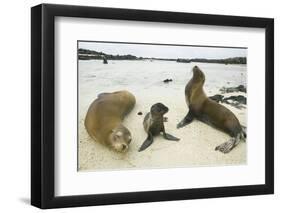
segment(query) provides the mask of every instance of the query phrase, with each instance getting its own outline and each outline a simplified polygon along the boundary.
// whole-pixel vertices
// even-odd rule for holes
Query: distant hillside
[[[218,63],[222,64],[220,63],[227,64],[245,64],[247,63],[246,58],[247,57],[232,57],[234,58],[218,59],[205,59],[201,58],[189,59],[177,59],[177,62],[184,63],[196,62],[209,63]]]
[[[78,56],[79,60],[84,60],[99,59],[103,59],[103,57],[106,57],[107,60],[139,60],[139,58],[135,56],[129,54],[127,55],[112,55],[101,52],[94,51],[92,50],[82,49],[78,49]]]
[[[174,59],[170,58],[170,59],[161,58],[157,58],[139,57],[133,55],[127,54],[129,55],[113,55],[86,49],[80,48],[78,50],[78,59],[81,60],[92,60],[94,59],[103,60],[104,56],[107,60],[155,60],[174,61],[180,63],[188,63],[195,62],[210,63],[231,64],[246,64],[247,62],[246,57],[237,57],[222,59],[207,59],[201,58],[187,59],[177,58],[179,59]]]

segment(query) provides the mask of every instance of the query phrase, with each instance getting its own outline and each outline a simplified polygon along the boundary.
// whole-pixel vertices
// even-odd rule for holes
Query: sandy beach
[[[158,168],[206,166],[216,166],[245,164],[247,157],[247,144],[243,142],[236,147],[228,154],[223,154],[215,150],[216,146],[228,140],[229,136],[199,121],[194,121],[186,127],[179,129],[176,128],[176,124],[185,116],[188,111],[184,97],[184,87],[191,77],[191,69],[195,63],[179,63],[172,61],[124,61],[111,61],[107,64],[102,64],[101,60],[79,60],[78,72],[79,76],[79,110],[78,171],[87,171]],[[87,133],[84,126],[84,119],[88,108],[91,102],[96,98],[99,93],[117,91],[119,90],[127,90],[134,94],[137,102],[133,110],[124,120],[124,124],[131,132],[133,139],[127,153],[118,153],[93,140]],[[205,90],[208,96],[222,93],[218,90],[224,86],[228,87],[242,85],[246,85],[246,65],[232,65],[201,63],[196,63],[206,75]],[[168,141],[159,136],[155,138],[154,142],[149,148],[142,152],[137,151],[147,136],[143,128],[142,123],[145,115],[153,104],[158,102],[161,102],[169,107],[169,112],[164,116],[168,117],[168,122],[165,122],[165,128],[167,132],[181,139],[179,142]],[[228,108],[236,115],[242,125],[247,126],[247,108],[238,109],[226,104],[223,105]],[[246,97],[246,93],[229,93],[223,95],[227,96],[240,94]],[[166,84],[162,82],[165,79],[173,79],[173,81]],[[142,115],[137,114],[142,111]]]

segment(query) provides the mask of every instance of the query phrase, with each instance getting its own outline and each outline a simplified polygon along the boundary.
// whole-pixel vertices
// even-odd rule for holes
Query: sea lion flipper
[[[167,133],[164,133],[163,136],[165,139],[173,141],[179,141],[180,139],[174,136]]]
[[[146,139],[141,146],[138,151],[140,152],[144,150],[150,146],[153,142],[153,137],[151,133],[148,133],[148,135]]]
[[[243,134],[243,132],[239,133],[234,139],[234,137],[232,138],[228,141],[220,145],[215,148],[216,151],[219,151],[225,154],[228,153],[235,147],[240,143],[240,141],[244,139]]]
[[[241,125],[243,136],[245,138],[247,138],[247,134],[246,131],[247,133],[247,128],[245,126]]]
[[[180,123],[177,124],[177,128],[181,128],[189,124],[193,121],[194,117],[192,112],[191,111],[190,109],[189,112],[187,114]]]

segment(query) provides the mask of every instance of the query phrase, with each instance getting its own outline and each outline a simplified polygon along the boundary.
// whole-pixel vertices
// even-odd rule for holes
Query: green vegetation
[[[196,62],[209,63],[232,64],[244,64],[248,63],[246,61],[246,57],[232,57],[234,58],[218,59],[205,59],[201,58],[189,59],[177,59],[177,62],[184,63]]]
[[[129,55],[113,55],[86,49],[79,48],[78,51],[78,59],[81,60],[94,60],[92,59],[99,60],[105,60],[103,59],[110,60],[149,60],[153,61],[154,60],[175,61],[179,63],[189,63],[194,62],[209,63],[230,64],[246,64],[247,62],[246,57],[237,57],[221,59],[207,59],[201,58],[189,59],[185,59],[183,58],[173,59],[157,58],[137,57],[133,55],[127,54]]]
[[[102,61],[105,57],[108,60],[141,60],[137,57],[129,54],[127,55],[114,55],[106,54],[102,52],[97,52],[92,50],[82,49],[78,49],[78,56],[79,60],[85,60],[98,59],[102,59]]]

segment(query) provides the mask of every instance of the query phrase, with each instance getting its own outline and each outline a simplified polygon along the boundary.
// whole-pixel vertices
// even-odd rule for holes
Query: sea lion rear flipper
[[[237,135],[237,136],[232,138],[228,141],[216,147],[215,149],[217,152],[217,150],[225,154],[228,153],[242,141],[240,140],[244,140],[245,139],[243,133],[244,132],[242,132]]]
[[[164,133],[163,136],[165,139],[173,141],[179,141],[180,139],[174,136],[167,133]]]
[[[192,112],[191,111],[190,109],[189,112],[187,114],[180,123],[177,124],[177,128],[180,128],[185,126],[189,124],[193,121],[194,117]]]
[[[146,139],[141,146],[138,151],[140,152],[144,150],[150,146],[153,142],[153,137],[151,133],[148,133],[148,135]]]
[[[247,128],[245,126],[241,125],[242,130],[244,138],[247,138]]]

